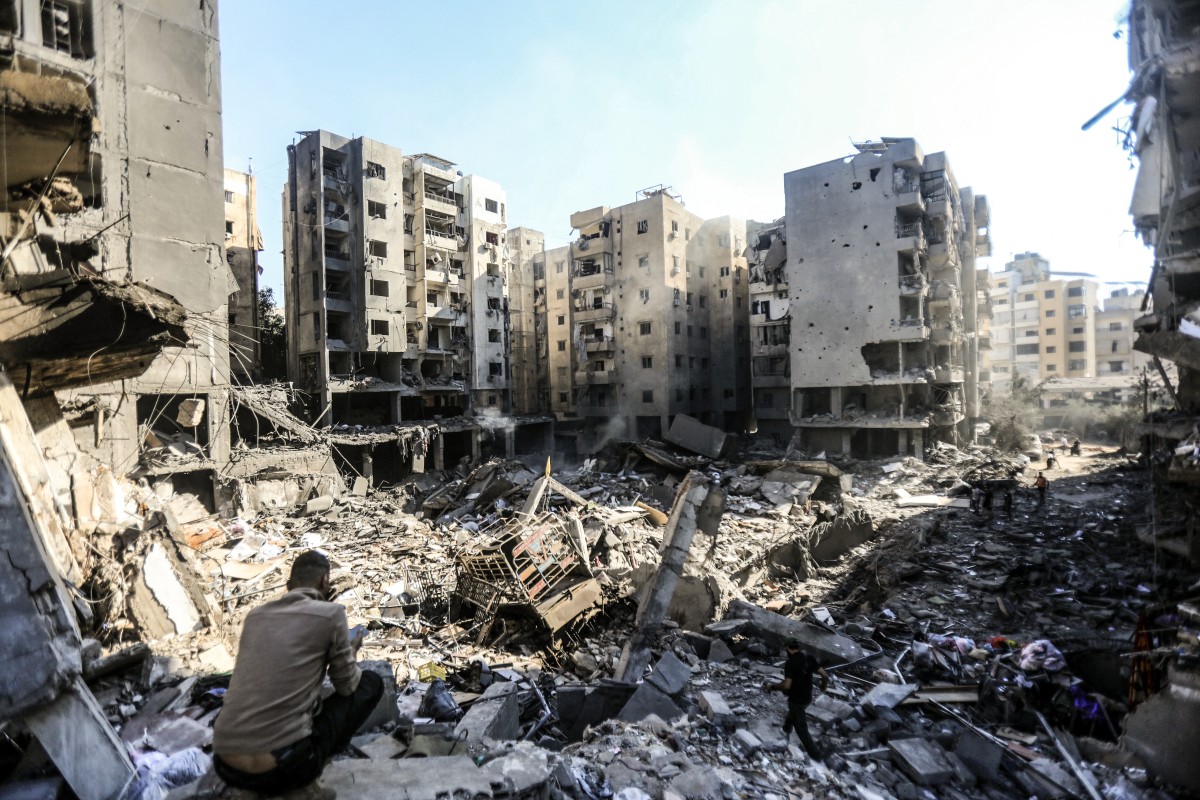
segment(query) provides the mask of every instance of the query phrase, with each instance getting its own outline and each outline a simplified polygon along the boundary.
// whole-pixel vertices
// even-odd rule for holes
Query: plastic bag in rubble
[[[1050,641],[1042,639],[1029,643],[1022,648],[1019,660],[1019,667],[1025,672],[1035,672],[1043,669],[1048,672],[1060,671],[1066,667],[1065,659],[1062,654]]]
[[[435,678],[430,685],[423,698],[418,710],[419,715],[432,718],[436,721],[441,722],[457,721],[462,715],[462,711],[442,679]]]
[[[170,790],[190,783],[202,777],[211,767],[211,757],[198,748],[192,747],[178,752],[170,756],[155,752],[148,753],[138,760],[137,777],[122,796],[122,800],[164,800]]]
[[[652,800],[651,796],[640,789],[633,787],[629,787],[622,790],[615,795],[614,800]]]

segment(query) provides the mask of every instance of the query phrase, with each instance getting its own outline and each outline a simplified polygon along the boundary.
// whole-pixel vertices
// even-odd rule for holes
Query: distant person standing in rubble
[[[1048,482],[1043,473],[1039,472],[1035,482],[1035,486],[1038,492],[1038,508],[1042,507],[1045,501],[1048,486]]]
[[[788,656],[784,671],[784,680],[776,683],[767,683],[764,687],[765,691],[782,691],[788,695],[788,711],[783,723],[784,734],[790,739],[791,730],[795,731],[809,757],[816,761],[822,759],[822,753],[813,740],[808,729],[806,710],[812,700],[813,692],[812,682],[814,672],[819,673],[821,680],[821,690],[825,692],[828,682],[828,676],[826,672],[812,656],[802,652],[798,640],[788,640],[785,645]]]
[[[362,642],[361,631],[351,639],[343,606],[330,601],[330,562],[322,552],[311,550],[300,554],[292,565],[286,596],[253,609],[245,618],[233,677],[213,729],[214,770],[228,785],[242,791],[241,797],[282,797],[291,800],[334,800],[336,793],[316,783],[331,756],[346,748],[355,732],[371,714],[383,693],[383,682],[379,675],[361,670],[354,658]],[[321,686],[327,672],[335,693],[321,702]]]
[[[983,489],[982,506],[982,510],[990,518],[993,514],[993,510],[994,490],[990,483]]]
[[[1003,502],[1003,509],[1007,517],[1011,517],[1013,510],[1013,495],[1011,489],[1006,489],[1005,492]]]

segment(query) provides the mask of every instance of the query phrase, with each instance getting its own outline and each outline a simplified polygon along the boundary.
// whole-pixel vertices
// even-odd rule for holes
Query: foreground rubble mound
[[[100,642],[85,645],[83,675],[139,770],[127,797],[222,796],[223,786],[209,773],[211,729],[229,679],[241,620],[250,609],[282,594],[291,559],[303,549],[321,548],[334,564],[335,598],[368,633],[360,658],[385,679],[385,700],[323,780],[345,797],[898,798],[1167,797],[1162,781],[1187,786],[1196,776],[1187,758],[1200,718],[1186,689],[1196,666],[1196,572],[1184,564],[1158,562],[1136,536],[1147,502],[1147,473],[1097,452],[1064,461],[1042,506],[1022,463],[983,448],[936,447],[928,460],[833,464],[766,453],[739,463],[686,454],[665,444],[623,444],[571,471],[503,459],[375,490],[327,471],[239,476],[222,507],[212,510],[186,488],[114,479],[120,521],[93,579]],[[819,659],[832,678],[806,711],[825,758],[816,762],[782,732],[783,698],[762,688],[780,679],[788,639]],[[970,508],[973,487],[1013,495],[1013,507]],[[16,775],[36,777],[25,757]]]

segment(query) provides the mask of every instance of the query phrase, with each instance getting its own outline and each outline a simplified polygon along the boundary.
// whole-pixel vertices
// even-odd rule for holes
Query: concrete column
[[[511,459],[515,458],[515,428],[509,428],[504,431],[505,445],[505,452],[506,458]]]
[[[830,390],[830,408],[832,415],[835,419],[840,419],[841,413],[844,406],[843,395],[843,387],[832,387]]]
[[[374,487],[375,485],[373,478],[373,446],[369,446],[364,449],[363,460],[363,476],[367,481],[370,486]]]
[[[84,800],[105,800],[118,796],[134,776],[134,770],[123,744],[109,725],[102,709],[82,680],[78,679],[55,700],[27,716],[24,721],[77,796]]]
[[[399,393],[391,394],[391,419],[393,424],[400,424],[402,421],[402,397]]]
[[[444,437],[440,435],[431,440],[429,450],[429,454],[432,459],[433,469],[436,471],[441,471],[445,469],[444,460]]]
[[[903,457],[908,455],[908,432],[904,429],[898,429],[898,454]]]
[[[849,430],[844,430],[841,432],[842,442],[842,454],[847,457],[851,455],[852,439],[852,432]],[[838,390],[839,396],[840,394],[840,390]]]
[[[481,448],[480,431],[476,430],[472,430],[469,432],[471,447],[471,457],[472,463],[478,463],[481,458]]]
[[[914,455],[918,460],[923,461],[924,457],[924,431],[920,429],[916,429],[913,433],[914,441]]]

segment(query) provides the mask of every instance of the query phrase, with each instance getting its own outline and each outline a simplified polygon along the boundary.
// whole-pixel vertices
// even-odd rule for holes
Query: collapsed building
[[[931,441],[970,442],[980,412],[979,349],[990,344],[978,336],[978,307],[988,301],[977,285],[976,257],[990,255],[990,213],[986,197],[958,185],[945,153],[924,154],[914,139],[888,139],[857,145],[858,154],[785,174],[787,300],[790,323],[790,420],[806,449],[861,457],[894,454],[921,456]],[[830,297],[855,298],[852,304],[830,302]]]

